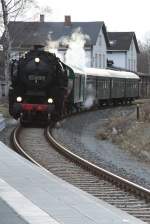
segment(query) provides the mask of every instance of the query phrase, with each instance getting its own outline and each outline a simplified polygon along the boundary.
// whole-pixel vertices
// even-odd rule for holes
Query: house
[[[132,71],[137,71],[137,56],[139,52],[139,49],[135,33],[133,32],[108,32],[108,36],[110,44],[110,45],[108,48],[107,53],[108,61],[110,61],[112,62],[114,67],[117,67],[125,69]]]
[[[61,56],[61,58],[65,61],[66,52],[68,48],[68,44],[65,40],[69,39],[73,33],[77,32],[77,33],[82,35],[85,39],[84,47],[86,60],[86,66],[91,67],[107,68],[107,49],[109,45],[109,42],[106,29],[104,22],[71,22],[71,16],[65,16],[64,22],[44,22],[44,15],[40,15],[40,22],[19,22],[17,21],[9,23],[9,27],[11,42],[12,50],[11,54],[12,58],[17,57],[33,47],[33,45],[38,44],[42,44],[46,46],[51,45],[49,46],[57,45],[58,52]]]
[[[9,28],[11,43],[11,58],[18,58],[23,55],[29,50],[33,48],[33,46],[38,44],[46,46],[47,50],[52,51],[57,49],[57,53],[60,58],[65,62],[67,62],[67,54],[70,47],[70,39],[71,41],[74,34],[75,34],[82,39],[83,43],[81,47],[84,52],[86,60],[86,67],[107,68],[108,64],[112,63],[114,67],[117,67],[133,71],[137,71],[137,55],[139,51],[137,40],[134,32],[107,32],[106,27],[103,21],[89,22],[71,22],[71,16],[65,16],[64,22],[45,22],[44,15],[40,15],[40,20],[37,22],[31,22],[15,21],[9,23]],[[0,89],[3,91],[0,91],[0,95],[4,95],[9,90],[4,90],[4,82],[2,81],[0,85]],[[73,58],[78,58],[82,65],[81,55],[77,52]],[[0,44],[3,44],[3,36],[0,42]]]

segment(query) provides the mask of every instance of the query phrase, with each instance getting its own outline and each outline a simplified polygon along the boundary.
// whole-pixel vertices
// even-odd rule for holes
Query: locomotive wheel
[[[20,118],[20,122],[21,126],[26,127],[28,126],[29,122],[25,119],[25,115],[21,114]]]

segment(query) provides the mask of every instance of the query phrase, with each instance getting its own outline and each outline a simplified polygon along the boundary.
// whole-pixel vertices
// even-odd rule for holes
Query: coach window
[[[104,90],[106,87],[106,81],[104,79]]]
[[[2,92],[2,96],[5,96],[5,84],[1,84]]]
[[[79,100],[81,98],[81,94],[82,84],[82,77],[80,75],[79,80]]]
[[[102,80],[99,80],[98,84],[100,89],[102,88],[103,84]]]
[[[106,82],[107,86],[106,86],[108,90],[109,85],[108,84],[108,80],[106,80]]]
[[[104,81],[104,89],[105,87],[105,79]]]
[[[114,87],[113,83],[113,79],[111,82],[112,89]]]
[[[102,82],[102,87],[104,90],[104,79]]]
[[[74,87],[75,95],[75,100],[77,100],[79,94],[78,93],[79,89],[78,91],[78,76],[76,76],[74,84],[75,88]]]
[[[119,88],[121,88],[121,79],[119,83]]]
[[[120,80],[120,89],[122,86],[122,80]]]

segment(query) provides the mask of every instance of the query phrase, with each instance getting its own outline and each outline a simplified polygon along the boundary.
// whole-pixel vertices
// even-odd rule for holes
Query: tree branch
[[[14,5],[9,8],[7,8],[8,13],[20,3],[23,1],[21,0],[17,0],[19,1],[15,1],[17,2],[13,4]]]
[[[7,9],[9,5],[12,1],[13,0],[11,0],[6,4]]]

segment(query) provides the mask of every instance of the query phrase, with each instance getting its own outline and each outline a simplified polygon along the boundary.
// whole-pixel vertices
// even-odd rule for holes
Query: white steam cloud
[[[52,41],[51,34],[52,36],[52,32],[49,33],[49,42],[48,40],[46,49],[52,53],[55,53],[57,57],[58,57],[64,62],[68,65],[71,66],[80,68],[84,70],[85,69],[88,62],[88,57],[87,59],[86,53],[84,48],[86,41],[90,39],[89,36],[82,33],[80,28],[78,28],[72,33],[71,37],[65,36],[66,37],[62,37],[57,41]],[[93,88],[91,84],[90,83],[87,87],[87,97],[84,104],[84,107],[88,109],[88,108],[92,107],[95,98],[94,97]],[[66,52],[64,51],[60,52],[59,49],[60,46],[62,46],[66,48],[68,48]]]
[[[88,96],[85,101],[84,105],[85,106],[83,107],[88,109],[93,106],[94,101],[94,97],[92,96]]]
[[[94,92],[92,84],[88,84],[86,88],[86,99],[84,103],[84,107],[88,109],[88,108],[92,107],[92,106],[94,103],[94,98],[95,100],[94,93]]]
[[[87,39],[89,39],[88,35],[85,35],[82,33],[80,28],[79,28],[77,29],[76,29],[69,40],[68,45],[69,46],[65,56],[65,62],[69,65],[75,66],[81,68],[85,68],[87,63],[86,53],[84,49],[84,46]]]
[[[45,50],[49,51],[50,53],[54,53],[56,56],[60,58],[60,60],[64,61],[64,58],[63,58],[61,53],[59,51],[59,45],[60,41],[59,40],[57,41],[53,41],[51,37],[51,36],[53,32],[49,32],[48,38],[47,45],[45,48]]]
[[[52,40],[51,36],[52,32],[49,33],[49,40],[48,40],[46,49],[52,53],[55,53],[57,57],[59,57],[62,61],[71,66],[73,66],[81,68],[85,68],[88,61],[84,47],[86,41],[89,40],[89,36],[82,33],[80,28],[78,28],[72,33],[71,37],[65,36],[67,37],[62,37],[57,41],[52,41]],[[59,49],[60,45],[63,46],[68,47],[68,48],[64,56],[63,54],[59,52]]]

